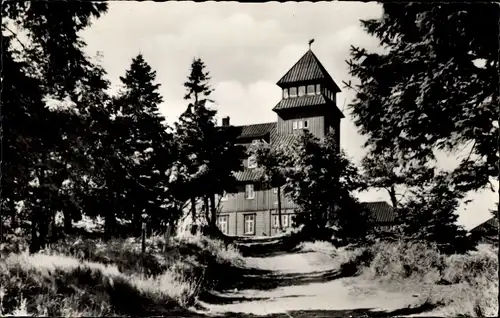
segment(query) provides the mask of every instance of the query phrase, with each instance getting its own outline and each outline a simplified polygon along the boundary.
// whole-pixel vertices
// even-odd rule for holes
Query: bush
[[[430,297],[433,303],[444,305],[447,315],[454,316],[496,316],[498,309],[498,249],[488,245],[479,245],[477,250],[462,254],[447,255],[439,251],[436,245],[420,242],[379,242],[368,248],[364,247],[347,250],[338,249],[336,253],[338,262],[342,264],[346,270],[352,272],[356,266],[358,273],[360,267],[365,266],[365,272],[368,277],[375,278],[390,283],[400,282],[409,287],[419,289],[424,286],[434,286],[438,284],[453,285],[448,289],[449,293],[435,293]]]
[[[394,243],[382,242],[374,245],[371,249],[374,256],[370,264],[369,271],[373,277],[377,277],[391,280],[412,278],[431,283],[439,281],[444,265],[444,259],[435,245],[418,242],[406,242],[401,241]]]

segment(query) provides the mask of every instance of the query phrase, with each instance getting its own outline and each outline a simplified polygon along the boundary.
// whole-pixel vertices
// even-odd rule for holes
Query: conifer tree
[[[115,104],[117,108],[117,126],[124,135],[120,139],[120,145],[128,166],[127,175],[123,191],[127,191],[127,195],[123,199],[125,215],[132,219],[132,224],[135,228],[135,234],[140,235],[140,217],[144,212],[153,220],[152,224],[156,224],[161,221],[168,218],[166,209],[162,207],[169,201],[169,195],[166,190],[167,182],[164,172],[172,161],[170,154],[172,150],[172,135],[167,132],[167,127],[164,123],[164,117],[160,115],[159,106],[163,101],[158,91],[160,84],[155,83],[156,73],[140,53],[132,61],[130,68],[124,77],[120,77],[122,84],[122,89],[116,99]]]
[[[336,136],[332,133],[328,133],[324,140],[320,141],[309,132],[304,132],[294,146],[287,164],[285,192],[294,200],[299,207],[295,224],[304,226],[304,231],[311,235],[315,235],[324,239],[324,235],[328,235],[328,229],[332,229],[334,235],[343,241],[353,238],[359,238],[365,235],[368,230],[369,219],[366,211],[362,208],[351,194],[351,192],[362,188],[364,184],[355,166],[351,164],[344,154],[339,152],[336,143]]]
[[[184,183],[177,191],[185,193],[190,201],[192,222],[196,222],[197,217],[196,205],[198,198],[202,198],[206,220],[215,228],[216,216],[215,194],[221,194],[236,183],[232,172],[241,169],[241,159],[243,155],[243,149],[235,145],[237,130],[233,127],[218,127],[215,119],[216,111],[209,108],[206,102],[211,102],[210,96],[213,91],[209,83],[210,76],[202,59],[195,59],[191,66],[191,71],[187,81],[184,85],[187,91],[185,97],[190,102],[186,110],[181,116],[176,126],[177,138],[180,159],[177,170],[184,172],[178,175],[178,182]],[[193,227],[193,232],[197,229]]]
[[[278,223],[278,227],[281,232],[283,230],[281,213],[282,195],[282,186],[285,184],[286,178],[285,179],[287,158],[285,152],[279,147],[273,147],[266,143],[259,143],[258,145],[254,146],[250,149],[250,153],[255,156],[257,164],[257,168],[260,173],[260,182],[266,187],[277,187]]]
[[[408,190],[412,189],[416,186],[433,178],[435,169],[416,162],[414,165],[408,165],[403,163],[388,149],[381,154],[377,155],[373,151],[369,151],[362,161],[363,175],[368,188],[384,189],[388,194],[393,207],[397,209],[399,205],[409,194]]]
[[[402,205],[400,213],[402,228],[402,233],[406,238],[414,240],[423,240],[436,243],[446,251],[457,252],[464,252],[472,247],[473,241],[468,240],[466,236],[466,231],[460,226],[456,224],[458,217],[456,211],[459,205],[459,200],[463,197],[458,191],[450,189],[449,183],[449,179],[446,174],[439,174],[431,181],[422,184],[412,191],[410,199]]]
[[[68,98],[74,102],[78,84],[85,80],[91,64],[83,52],[84,43],[78,33],[90,24],[91,19],[99,16],[107,10],[107,4],[85,3],[9,2],[2,5],[2,44],[3,70],[9,69],[13,72],[3,72],[3,81],[8,89],[2,98],[7,97],[2,117],[4,123],[9,121],[13,128],[4,129],[2,133],[6,139],[3,144],[18,154],[25,152],[23,160],[16,160],[11,169],[2,172],[2,177],[13,182],[7,197],[2,196],[2,204],[10,207],[19,200],[24,202],[24,215],[31,224],[31,252],[37,251],[43,245],[48,233],[49,221],[53,219],[55,211],[71,201],[60,193],[61,184],[69,177],[69,165],[75,165],[70,158],[75,152],[73,147],[76,140],[74,132],[61,123],[74,122],[77,112],[48,109],[45,101],[51,97],[61,100]],[[8,112],[9,104],[18,108]],[[15,20],[15,31],[10,27]],[[18,33],[24,33],[22,39]]]
[[[361,21],[367,33],[377,38],[385,49],[383,53],[372,53],[363,48],[351,47],[351,58],[348,62],[350,74],[360,80],[358,85],[347,85],[356,91],[356,97],[350,105],[356,124],[367,138],[367,143],[378,156],[388,149],[406,162],[417,160],[425,164],[435,163],[435,150],[442,150],[451,153],[465,149],[470,153],[463,157],[458,168],[453,171],[451,181],[463,192],[479,189],[491,185],[491,179],[498,180],[498,166],[499,156],[497,151],[499,107],[498,42],[498,19],[500,12],[499,4],[445,3],[436,4],[424,3],[387,3],[383,5],[384,13],[381,18]]]
[[[186,92],[184,99],[190,102],[186,110],[181,116],[178,123],[176,123],[177,143],[179,147],[180,160],[178,170],[184,172],[178,179],[186,186],[185,192],[188,196],[190,201],[191,217],[194,225],[197,219],[197,198],[203,198],[205,209],[206,214],[208,210],[208,198],[203,188],[203,180],[208,174],[208,169],[207,165],[210,155],[209,142],[215,138],[215,131],[216,123],[214,118],[216,111],[208,109],[206,105],[213,90],[209,84],[210,78],[209,72],[205,70],[206,66],[202,60],[198,58],[193,61],[188,79],[184,84]],[[196,227],[193,225],[192,232],[196,231]]]

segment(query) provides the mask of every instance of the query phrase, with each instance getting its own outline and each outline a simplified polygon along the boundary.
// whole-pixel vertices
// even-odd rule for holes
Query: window
[[[276,194],[278,193],[278,188],[276,187],[274,188],[273,189],[273,193]]]
[[[293,124],[293,130],[296,130],[297,129],[297,125],[298,125],[297,121],[294,121]]]
[[[308,85],[307,88],[307,95],[314,95],[315,93],[315,85]]]
[[[254,199],[255,195],[254,190],[254,185],[252,184],[247,184],[245,187],[245,198],[248,199]]]
[[[217,225],[221,231],[222,233],[227,234],[228,232],[228,216],[226,215],[224,216],[219,216],[217,219]]]
[[[289,98],[289,92],[288,88],[284,88],[286,89],[283,89],[283,98],[285,98],[285,99]]]
[[[255,215],[251,214],[253,215],[244,215],[244,234],[251,235],[255,234]]]
[[[306,119],[304,122],[304,126],[303,124],[304,128],[308,128],[308,122]]]
[[[304,122],[300,121],[298,123],[298,129],[303,129],[303,123]]]
[[[253,155],[248,158],[248,168],[253,169],[251,168],[255,168],[257,167],[257,163],[256,159],[254,155]]]
[[[306,87],[304,86],[299,86],[298,91],[298,96],[304,96],[305,94]]]
[[[288,219],[289,221],[288,215],[284,214],[286,215],[282,215],[282,225],[283,227],[287,227],[289,226]]]
[[[279,215],[273,215],[273,228],[279,228]]]
[[[291,87],[289,90],[290,93],[290,97],[296,97],[297,95],[297,88],[295,87]]]
[[[316,84],[316,93],[317,95],[321,93],[321,85],[320,84]]]
[[[221,197],[221,201],[227,201],[228,199],[228,194],[224,191],[222,196]]]

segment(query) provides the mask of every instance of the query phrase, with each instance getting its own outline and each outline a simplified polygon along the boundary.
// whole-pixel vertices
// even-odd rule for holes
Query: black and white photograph
[[[254,318],[393,317],[499,317],[499,253],[500,83],[500,4],[491,2],[388,2],[324,1],[320,2],[180,1],[2,1],[0,143],[0,317],[143,317]]]

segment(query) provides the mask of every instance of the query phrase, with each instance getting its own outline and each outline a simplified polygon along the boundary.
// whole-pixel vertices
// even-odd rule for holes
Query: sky
[[[341,146],[355,163],[359,163],[365,152],[363,146],[365,139],[354,125],[347,107],[353,97],[353,92],[345,88],[341,81],[355,80],[348,75],[347,62],[351,45],[363,47],[370,51],[379,51],[378,41],[363,30],[359,20],[380,17],[383,13],[380,5],[375,3],[349,2],[294,2],[280,3],[274,2],[245,4],[234,2],[115,2],[108,2],[109,11],[81,34],[87,44],[87,54],[98,57],[114,87],[118,85],[119,79],[129,67],[133,57],[140,53],[157,73],[157,82],[161,84],[160,92],[165,100],[160,109],[169,124],[174,123],[187,106],[183,98],[185,91],[183,84],[189,73],[191,62],[198,57],[204,61],[212,77],[211,82],[214,89],[213,97],[219,118],[229,115],[232,125],[241,125],[276,121],[277,115],[271,110],[281,99],[281,89],[275,84],[308,49],[308,40],[316,39],[312,46],[313,51],[342,90],[337,96],[337,104],[347,117],[341,122]],[[466,206],[462,205],[459,210],[459,223],[469,229],[491,218],[490,212],[499,196],[489,190],[470,194],[467,199],[474,200]],[[372,190],[358,195],[361,201],[390,201],[386,192]],[[440,155],[440,165],[449,168],[457,164],[456,155],[450,156]]]

